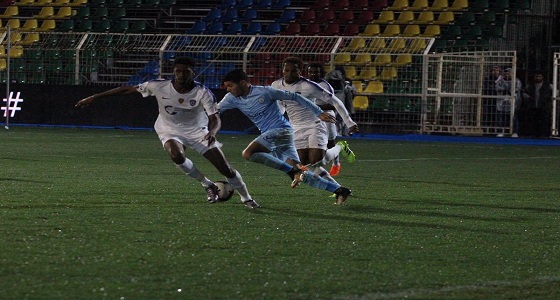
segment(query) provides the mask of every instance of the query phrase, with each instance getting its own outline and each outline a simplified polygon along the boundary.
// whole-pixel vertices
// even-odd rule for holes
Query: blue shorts
[[[254,139],[254,141],[262,145],[271,151],[271,154],[277,158],[283,161],[290,159],[300,164],[300,160],[296,149],[294,144],[293,129],[289,128],[277,128],[265,132],[261,134],[261,135]]]

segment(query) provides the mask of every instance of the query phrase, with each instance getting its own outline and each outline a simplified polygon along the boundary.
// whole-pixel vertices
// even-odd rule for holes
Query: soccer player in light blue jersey
[[[142,83],[136,86],[123,86],[84,98],[77,103],[75,107],[83,107],[89,105],[98,99],[110,96],[140,93],[144,97],[153,96],[157,99],[159,114],[154,127],[163,146],[178,169],[201,183],[206,190],[208,203],[219,202],[217,186],[194,166],[193,162],[185,156],[185,150],[187,146],[209,160],[234,188],[240,194],[242,202],[249,208],[259,208],[258,204],[252,199],[240,174],[229,164],[220,148],[221,144],[216,139],[216,134],[221,127],[221,123],[214,94],[199,82],[194,81],[194,70],[195,62],[189,58],[177,58],[174,62],[174,80],[155,80]]]
[[[324,112],[316,105],[308,99],[298,94],[273,88],[269,86],[252,86],[247,75],[243,70],[235,69],[224,76],[224,84],[228,92],[218,104],[220,112],[237,108],[249,118],[260,130],[261,134],[255,139],[243,150],[242,154],[245,159],[254,162],[283,171],[293,179],[291,187],[296,187],[301,181],[313,187],[329,191],[336,195],[335,205],[343,204],[351,193],[350,189],[320,177],[309,171],[305,171],[301,169],[300,161],[294,143],[293,130],[291,124],[284,116],[278,104],[278,100],[285,99],[298,102],[309,110],[322,121],[335,123],[336,119],[331,115]]]

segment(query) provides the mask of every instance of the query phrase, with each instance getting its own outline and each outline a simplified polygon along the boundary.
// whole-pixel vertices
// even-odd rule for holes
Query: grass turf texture
[[[227,203],[207,204],[202,186],[175,169],[153,132],[135,131],[13,127],[0,133],[0,299],[315,299],[557,299],[560,295],[560,212],[558,206],[560,174],[560,148],[554,147],[349,140],[358,160],[353,166],[345,162],[337,180],[355,191],[345,206],[334,206],[330,194],[304,185],[290,190],[290,179],[281,172],[242,160],[240,152],[254,136],[244,135],[218,135],[228,159],[241,173],[253,196],[264,208],[250,211],[241,204],[237,194]],[[187,154],[204,173],[214,180],[222,179],[218,172],[199,155],[188,149]]]

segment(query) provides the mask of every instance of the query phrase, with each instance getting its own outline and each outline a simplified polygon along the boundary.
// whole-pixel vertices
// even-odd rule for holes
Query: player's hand
[[[79,108],[81,107],[85,107],[91,104],[95,99],[95,97],[94,96],[90,96],[88,97],[83,99],[76,103],[75,107]]]
[[[330,123],[336,123],[336,117],[335,117],[328,113],[324,112],[320,114],[319,117],[322,121]]]
[[[359,132],[359,130],[358,125],[353,125],[355,126],[350,127],[348,133],[351,135],[355,133]]]
[[[209,146],[216,141],[216,138],[214,134],[210,133],[208,133],[204,138],[204,140],[208,140],[208,146]]]

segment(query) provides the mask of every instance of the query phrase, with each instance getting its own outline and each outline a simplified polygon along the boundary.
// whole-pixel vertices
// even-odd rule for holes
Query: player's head
[[[539,71],[535,71],[533,74],[533,79],[535,83],[542,83],[544,80],[543,72]]]
[[[323,78],[324,74],[323,68],[323,64],[319,63],[312,63],[308,65],[307,70],[308,78],[313,81],[318,82]]]
[[[193,59],[186,57],[176,58],[174,62],[174,66],[173,70],[175,81],[181,83],[185,83],[193,81],[194,76],[195,74],[194,70],[195,62]]]
[[[223,81],[227,91],[236,97],[245,96],[249,93],[251,85],[250,84],[248,75],[244,71],[240,69],[234,69],[228,73],[224,76]]]
[[[293,83],[299,80],[304,66],[303,67],[303,62],[300,58],[296,57],[288,57],[283,60],[282,67],[283,79],[284,77],[285,82],[289,83]]]

